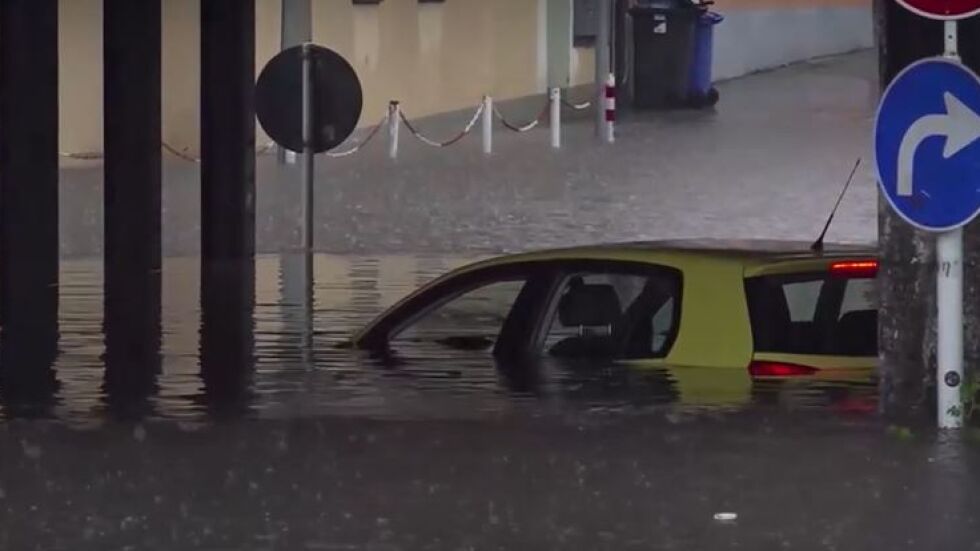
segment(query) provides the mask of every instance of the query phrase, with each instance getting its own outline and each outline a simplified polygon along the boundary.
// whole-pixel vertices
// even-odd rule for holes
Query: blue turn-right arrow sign
[[[937,58],[920,61],[910,66],[899,74],[883,94],[875,125],[874,148],[880,187],[894,209],[911,224],[928,231],[947,231],[967,224],[980,213],[980,79],[966,67],[952,60]]]

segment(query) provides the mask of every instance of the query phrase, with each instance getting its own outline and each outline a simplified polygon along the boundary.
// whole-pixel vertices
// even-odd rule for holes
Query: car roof
[[[675,240],[643,241],[602,244],[538,250],[495,258],[490,262],[495,264],[550,259],[588,259],[592,258],[613,259],[620,257],[624,259],[639,260],[648,253],[652,256],[659,257],[675,255],[710,260],[727,261],[756,266],[785,261],[804,260],[817,260],[825,258],[877,257],[877,250],[873,245],[851,244],[827,244],[819,251],[812,250],[812,243],[801,241],[749,239],[736,240],[728,239],[679,239]]]

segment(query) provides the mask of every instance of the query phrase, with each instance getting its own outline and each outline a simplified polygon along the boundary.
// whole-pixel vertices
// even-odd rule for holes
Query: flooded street
[[[318,162],[316,244],[312,290],[305,285],[301,257],[286,252],[297,245],[295,175],[260,158],[254,310],[226,312],[222,322],[245,329],[239,339],[202,338],[198,169],[192,164],[168,163],[164,187],[164,252],[161,323],[148,338],[151,360],[125,365],[125,384],[108,378],[103,307],[101,169],[83,166],[62,170],[62,257],[59,330],[49,391],[27,399],[0,391],[0,549],[308,549],[312,550],[481,549],[980,549],[980,445],[974,437],[947,438],[926,429],[887,427],[878,417],[874,382],[758,384],[743,370],[675,369],[546,360],[514,366],[477,353],[381,357],[341,346],[354,332],[415,288],[454,267],[498,252],[583,243],[688,237],[814,239],[856,157],[866,155],[875,93],[874,54],[866,52],[799,65],[722,84],[718,112],[636,115],[625,121],[615,147],[595,148],[588,120],[570,123],[565,151],[552,155],[544,133],[499,137],[496,155],[485,160],[474,138],[453,150],[423,150],[415,143],[393,164],[377,142],[360,157]],[[871,173],[859,173],[827,240],[870,243],[876,236],[876,189]],[[435,132],[455,124],[453,117],[428,122]]]
[[[163,307],[159,364],[131,365],[127,369],[147,372],[149,392],[131,386],[107,387],[105,381],[100,264],[94,261],[68,261],[64,263],[59,351],[53,368],[59,385],[52,400],[22,404],[0,403],[0,413],[9,418],[26,417],[51,418],[82,429],[99,426],[118,418],[167,419],[183,422],[207,422],[216,407],[233,406],[237,416],[253,418],[297,418],[330,415],[393,419],[459,418],[560,412],[564,410],[637,413],[709,408],[724,411],[775,407],[823,409],[830,406],[848,414],[874,411],[875,389],[870,383],[797,385],[789,388],[753,383],[746,371],[695,369],[673,370],[543,360],[535,366],[499,365],[489,354],[447,350],[443,356],[407,356],[395,361],[373,357],[368,353],[338,347],[374,317],[422,283],[473,258],[438,256],[354,256],[316,255],[313,265],[315,282],[312,305],[305,300],[298,255],[258,257],[255,312],[245,323],[254,328],[253,365],[234,366],[233,373],[240,375],[241,391],[230,397],[210,392],[202,378],[201,309],[195,281],[200,267],[195,258],[170,258],[164,264]]]

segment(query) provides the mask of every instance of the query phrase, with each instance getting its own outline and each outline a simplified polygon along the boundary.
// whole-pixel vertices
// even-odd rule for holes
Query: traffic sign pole
[[[961,384],[963,377],[963,233],[961,228],[938,234],[937,243],[937,311],[937,416],[939,427],[945,429],[958,428],[962,426],[962,417]]]
[[[964,248],[962,227],[938,234],[937,241],[937,370],[936,376],[937,392],[937,418],[939,429],[959,429],[963,423],[961,390],[963,377],[963,260]],[[958,46],[958,23],[954,20],[946,20],[944,24],[944,57],[959,63]]]
[[[899,215],[918,228],[937,234],[937,327],[937,363],[936,367],[937,425],[943,429],[959,429],[964,423],[962,398],[963,378],[963,227],[980,215],[980,194],[978,190],[980,158],[980,77],[961,63],[958,53],[958,19],[980,12],[980,0],[897,0],[921,15],[944,21],[944,52],[942,57],[922,60],[911,64],[898,74],[883,94],[875,125],[875,153],[879,184],[884,195]]]
[[[302,203],[302,246],[305,251],[311,251],[314,243],[313,232],[313,201],[314,197],[313,190],[315,162],[313,144],[313,101],[312,78],[312,59],[310,43],[303,43],[302,70],[302,128],[303,156],[301,169]]]

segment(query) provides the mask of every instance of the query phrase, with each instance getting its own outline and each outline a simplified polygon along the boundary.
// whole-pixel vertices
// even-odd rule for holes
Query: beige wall
[[[364,124],[370,124],[382,116],[389,100],[399,100],[407,114],[414,117],[476,105],[485,93],[502,98],[533,94],[537,85],[537,9],[535,3],[527,0],[455,0],[440,4],[420,4],[415,0],[388,0],[379,5],[354,5],[348,0],[314,0],[314,40],[337,51],[351,62],[361,77],[365,92]]]
[[[354,6],[350,0],[313,0],[314,40],[339,52],[351,62],[360,76],[366,94],[362,126],[380,119],[390,99],[398,99],[409,116],[416,117],[475,106],[486,93],[503,100],[542,92],[539,76],[544,57],[540,55],[538,3],[532,0],[450,0],[444,3],[421,4],[416,0],[387,0],[378,5]],[[102,0],[60,0],[61,98],[61,144],[63,152],[97,152],[102,150]],[[163,0],[163,140],[174,147],[195,154],[198,150],[200,63],[199,0]],[[256,0],[256,72],[279,50],[281,0]],[[572,85],[591,82],[594,59],[593,50],[576,48],[572,55]],[[259,129],[260,144],[268,140]]]
[[[59,0],[59,90],[60,112],[60,139],[62,151],[81,152],[102,152],[103,137],[102,104],[103,100],[102,71],[102,0]]]

